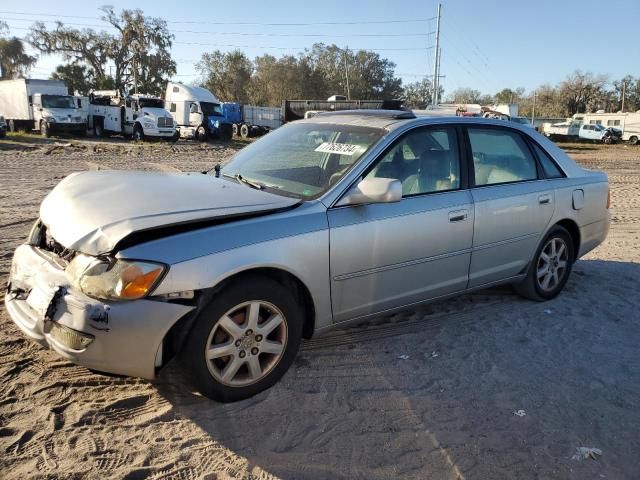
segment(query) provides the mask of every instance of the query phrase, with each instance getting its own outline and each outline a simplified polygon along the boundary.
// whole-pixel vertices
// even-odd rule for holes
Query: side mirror
[[[368,178],[361,181],[349,190],[335,206],[360,205],[374,203],[386,203],[399,202],[402,197],[402,185],[400,181],[396,179],[382,178]]]

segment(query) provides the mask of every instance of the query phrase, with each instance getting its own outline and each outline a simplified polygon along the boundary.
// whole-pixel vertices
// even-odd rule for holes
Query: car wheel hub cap
[[[253,384],[268,375],[277,365],[285,351],[288,330],[285,316],[276,306],[268,302],[256,300],[242,303],[230,309],[216,322],[209,335],[204,352],[208,370],[215,379],[224,385],[239,387]]]
[[[539,256],[537,264],[537,278],[538,286],[544,291],[552,291],[559,285],[566,273],[569,259],[567,246],[563,239],[556,237],[549,240],[543,248]]]

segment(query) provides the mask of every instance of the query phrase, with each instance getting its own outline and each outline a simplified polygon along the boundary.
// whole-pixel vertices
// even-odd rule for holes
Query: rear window
[[[533,148],[541,164],[546,178],[560,178],[564,177],[564,175],[553,159],[549,155],[549,154],[536,144],[532,142]]]
[[[475,182],[477,186],[516,182],[537,179],[537,170],[535,161],[523,138],[517,133],[502,129],[484,128],[469,128],[468,133],[473,157],[475,178]]]

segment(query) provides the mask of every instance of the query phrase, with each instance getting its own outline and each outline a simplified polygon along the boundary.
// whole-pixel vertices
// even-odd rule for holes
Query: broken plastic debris
[[[549,309],[545,309],[544,312],[546,314],[550,314],[553,312]]]
[[[514,411],[513,414],[520,417],[526,416],[526,412],[524,410],[520,409],[521,410]]]
[[[439,353],[435,351],[431,353],[431,358],[437,358],[439,355]]]
[[[598,456],[602,456],[602,450],[597,448],[589,447],[576,447],[576,453],[572,456],[572,460],[580,460],[587,459],[592,458],[590,459],[596,460]]]
[[[398,359],[405,360],[409,359],[409,355],[405,354],[403,354],[398,356]]]

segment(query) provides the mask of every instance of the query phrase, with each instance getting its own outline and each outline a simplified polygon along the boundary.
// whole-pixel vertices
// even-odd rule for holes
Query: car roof
[[[307,119],[299,120],[294,123],[326,124],[331,125],[344,125],[385,129],[389,131],[411,124],[416,125],[448,124],[450,123],[480,125],[493,125],[517,129],[529,133],[522,124],[498,119],[492,119],[476,117],[466,117],[447,115],[415,115],[412,111],[394,110],[346,110],[334,112],[325,112]]]

